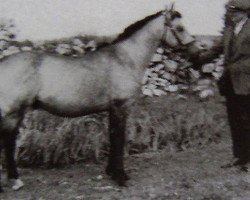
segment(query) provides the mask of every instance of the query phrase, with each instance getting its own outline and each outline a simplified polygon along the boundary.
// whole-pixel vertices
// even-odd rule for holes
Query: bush
[[[225,120],[225,114],[223,106],[215,101],[201,102],[194,98],[187,100],[180,99],[176,100],[176,98],[171,96],[162,96],[164,97],[152,98],[148,97],[142,99],[132,107],[128,118],[127,129],[127,137],[126,154],[130,154],[139,153],[147,151],[156,151],[166,149],[174,152],[187,149],[186,148],[202,146],[212,143],[216,143],[221,141],[222,133],[225,132],[226,125]],[[106,113],[98,114],[72,119],[67,119],[54,116],[45,112],[38,111],[34,111],[28,113],[25,117],[18,142],[18,160],[20,164],[27,165],[42,165],[49,166],[67,164],[81,161],[89,159],[101,159],[108,154],[108,122]]]
[[[20,130],[20,137],[17,144],[18,148],[18,160],[21,164],[28,165],[47,165],[47,166],[78,162],[90,158],[94,158],[98,159],[105,144],[107,143],[106,139],[107,126],[106,128],[107,123],[103,121],[105,117],[95,114],[79,118],[70,119],[58,117],[52,115],[44,111],[35,111],[27,113],[23,122],[23,125]]]

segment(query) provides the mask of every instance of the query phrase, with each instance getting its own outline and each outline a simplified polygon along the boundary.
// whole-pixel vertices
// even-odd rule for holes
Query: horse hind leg
[[[1,134],[2,144],[5,151],[5,158],[6,162],[8,179],[14,179],[14,183],[12,189],[17,190],[24,186],[24,184],[19,178],[19,174],[17,168],[15,159],[16,139],[18,133],[18,129],[23,116],[22,112],[11,112],[13,113],[4,116],[1,120]]]

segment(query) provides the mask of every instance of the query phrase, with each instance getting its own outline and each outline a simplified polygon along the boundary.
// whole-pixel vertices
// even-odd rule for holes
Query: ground
[[[4,188],[5,192],[0,195],[0,200],[53,200],[57,199],[68,200],[114,200],[149,200],[154,199],[161,200],[175,200],[179,199],[184,200],[245,200],[250,199],[250,173],[243,172],[236,168],[222,169],[220,166],[226,163],[232,158],[231,153],[231,141],[227,138],[219,144],[211,144],[204,148],[192,148],[185,151],[172,153],[165,150],[155,153],[148,153],[136,154],[126,158],[126,162],[127,170],[131,178],[128,182],[128,187],[119,187],[105,175],[104,170],[106,164],[104,160],[97,164],[92,162],[88,163],[83,163],[58,169],[41,169],[21,168],[20,170],[25,187],[20,190],[15,192],[6,186]]]

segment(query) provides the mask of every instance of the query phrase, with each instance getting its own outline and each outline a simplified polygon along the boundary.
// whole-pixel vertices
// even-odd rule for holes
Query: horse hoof
[[[109,166],[106,169],[106,171],[107,175],[111,176],[111,177],[114,181],[118,183],[119,187],[120,186],[126,187],[126,181],[130,179],[129,177],[123,169],[115,169]]]
[[[117,182],[120,187],[127,187],[126,180],[118,180]]]
[[[13,184],[12,189],[16,191],[23,187],[24,185],[24,183],[19,179],[15,179],[14,182],[14,186]]]
[[[117,170],[114,174],[113,172],[112,179],[117,182],[119,186],[127,187],[126,186],[126,181],[130,179],[129,178],[128,175],[123,171],[125,170]]]
[[[111,178],[116,182],[117,182],[118,185],[122,187],[127,187],[126,182],[128,180],[128,176],[125,174],[113,174]]]

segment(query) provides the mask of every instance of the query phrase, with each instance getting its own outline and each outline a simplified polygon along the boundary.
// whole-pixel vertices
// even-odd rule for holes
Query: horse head
[[[182,22],[182,16],[180,12],[176,11],[174,7],[174,2],[169,9],[168,6],[164,12],[165,18],[165,30],[163,36],[162,42],[168,46],[169,46],[174,49],[183,49],[187,51],[190,55],[192,57],[193,55],[197,55],[202,50],[197,43],[194,37],[189,33],[185,27]]]

